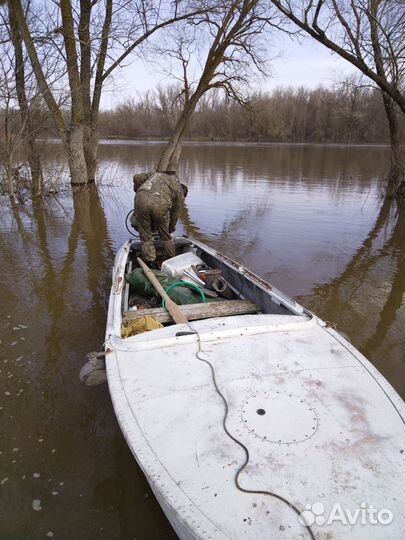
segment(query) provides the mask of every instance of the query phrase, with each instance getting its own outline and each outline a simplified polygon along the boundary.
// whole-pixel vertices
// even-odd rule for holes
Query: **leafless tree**
[[[37,143],[37,126],[35,126],[35,113],[37,96],[31,92],[31,96],[27,95],[27,86],[26,59],[24,55],[22,39],[14,14],[13,5],[12,1],[8,0],[8,17],[10,36],[13,45],[14,53],[14,59],[15,87],[24,134],[24,152],[30,168],[32,187],[32,192],[34,196],[39,195],[42,190],[43,179],[40,155]]]
[[[231,98],[240,102],[243,98],[240,92],[241,87],[248,82],[249,76],[254,70],[264,73],[264,66],[259,44],[270,16],[266,3],[259,0],[234,0],[230,1],[217,1],[213,7],[191,28],[192,36],[185,39],[182,35],[178,38],[172,51],[172,56],[176,57],[181,67],[181,79],[183,83],[183,110],[167,145],[161,156],[157,170],[162,171],[176,171],[181,151],[182,141],[192,115],[201,97],[210,89],[221,89]],[[190,79],[189,73],[195,51],[190,48],[195,41],[194,35],[200,31],[205,35],[197,41],[207,44],[199,78],[194,84]]]
[[[388,176],[387,195],[391,197],[405,198],[405,158],[401,146],[400,127],[405,111],[404,77],[405,73],[405,4],[402,0],[273,0],[273,4],[293,23],[313,38],[349,62],[375,83],[381,89],[390,130],[391,144],[391,168]]]
[[[26,59],[24,55],[21,38],[17,30],[10,6],[12,2],[2,2],[0,9],[0,53],[1,75],[0,89],[1,99],[1,115],[4,121],[4,129],[1,137],[3,141],[1,156],[1,160],[6,172],[9,195],[13,198],[15,193],[19,194],[18,188],[23,187],[30,190],[33,196],[40,194],[42,187],[42,172],[39,149],[36,141],[38,128],[41,123],[41,109],[38,103],[38,95],[36,86],[32,80],[30,70],[26,68]]]
[[[338,94],[341,94],[343,99],[338,99],[339,114],[341,117],[344,124],[345,137],[344,141],[347,145],[352,143],[354,133],[356,125],[361,123],[366,113],[364,106],[364,90],[366,86],[364,83],[362,75],[357,73],[348,75],[339,80],[336,84]]]
[[[159,30],[205,11],[205,6],[200,6],[201,2],[163,0],[136,0],[132,2],[107,0],[100,2],[92,0],[60,0],[45,6],[46,12],[40,16],[46,20],[42,37],[34,36],[29,24],[29,19],[24,11],[21,0],[12,0],[14,14],[41,92],[64,144],[67,154],[72,184],[81,184],[94,181],[96,172],[98,137],[98,122],[101,96],[104,84],[114,71],[123,64],[138,47]],[[66,120],[53,87],[43,69],[41,59],[41,47],[43,43],[52,44],[60,62],[65,66],[69,92],[70,118]]]
[[[157,107],[162,123],[161,129],[162,129],[164,135],[172,133],[174,129],[182,109],[183,104],[181,102],[182,89],[180,85],[171,85],[164,87],[160,85],[157,89]]]
[[[25,158],[23,150],[25,143],[26,126],[24,123],[24,118],[20,118],[18,114],[18,105],[16,91],[16,84],[13,46],[7,31],[4,33],[5,26],[1,24],[1,33],[0,76],[0,155],[1,181],[12,202],[13,202],[21,184],[20,179],[25,178],[24,187],[28,187],[29,182],[23,171]]]
[[[2,50],[2,54],[0,57],[0,120],[1,124],[0,155],[0,165],[3,170],[3,182],[11,199],[13,199],[15,191],[14,186],[14,172],[13,167],[14,155],[18,146],[18,142],[21,137],[21,129],[15,129],[15,124],[13,116],[13,109],[14,93],[12,64],[3,43]]]

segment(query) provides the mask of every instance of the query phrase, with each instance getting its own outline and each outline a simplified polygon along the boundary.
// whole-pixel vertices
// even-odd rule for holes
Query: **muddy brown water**
[[[78,381],[78,373],[88,351],[99,350],[103,342],[111,269],[115,251],[128,237],[123,220],[133,201],[131,174],[153,167],[161,149],[160,143],[126,143],[115,141],[100,146],[100,187],[72,195],[69,189],[34,205],[28,202],[13,212],[0,200],[0,372],[1,378],[0,401],[0,540],[47,539],[91,540],[95,539],[152,540],[176,538],[125,443],[115,419],[106,385],[87,389]],[[194,144],[185,146],[180,174],[189,186],[189,195],[178,231],[200,239],[233,257],[338,327],[365,354],[404,398],[405,363],[405,214],[382,205],[379,196],[389,154],[384,147],[343,147],[226,144]],[[48,149],[46,165],[57,181],[63,172],[60,162],[60,148],[56,144]]]

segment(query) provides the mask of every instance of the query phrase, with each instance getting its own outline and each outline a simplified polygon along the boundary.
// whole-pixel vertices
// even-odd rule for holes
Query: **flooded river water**
[[[82,387],[77,376],[87,352],[100,349],[104,336],[111,269],[115,251],[128,236],[123,221],[133,202],[132,174],[153,168],[162,147],[159,143],[103,143],[100,149],[100,187],[72,195],[69,188],[34,204],[28,202],[12,212],[2,198],[0,212],[0,418],[0,539],[139,540],[159,540],[176,538],[127,447],[115,419],[106,385],[92,388]],[[177,230],[200,239],[244,264],[348,335],[353,344],[365,354],[405,398],[405,215],[380,203],[381,179],[387,170],[388,149],[381,147],[342,147],[224,144],[189,144],[184,149],[180,177],[189,185],[189,196]],[[61,175],[58,144],[48,150],[47,165],[56,178]]]

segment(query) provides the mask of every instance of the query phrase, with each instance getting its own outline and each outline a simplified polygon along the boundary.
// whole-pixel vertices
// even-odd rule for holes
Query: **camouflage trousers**
[[[153,233],[156,229],[163,242],[165,251],[168,257],[175,257],[175,245],[169,230],[170,218],[170,209],[160,203],[158,198],[148,193],[140,192],[136,195],[135,212],[137,228],[139,232],[142,245],[142,253],[145,260],[151,262],[156,261],[156,250],[153,238]]]

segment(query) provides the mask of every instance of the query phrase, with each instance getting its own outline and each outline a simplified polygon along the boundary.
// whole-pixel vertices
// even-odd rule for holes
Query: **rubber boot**
[[[163,241],[165,251],[169,259],[175,256],[176,254],[175,248],[175,244],[173,240]]]

